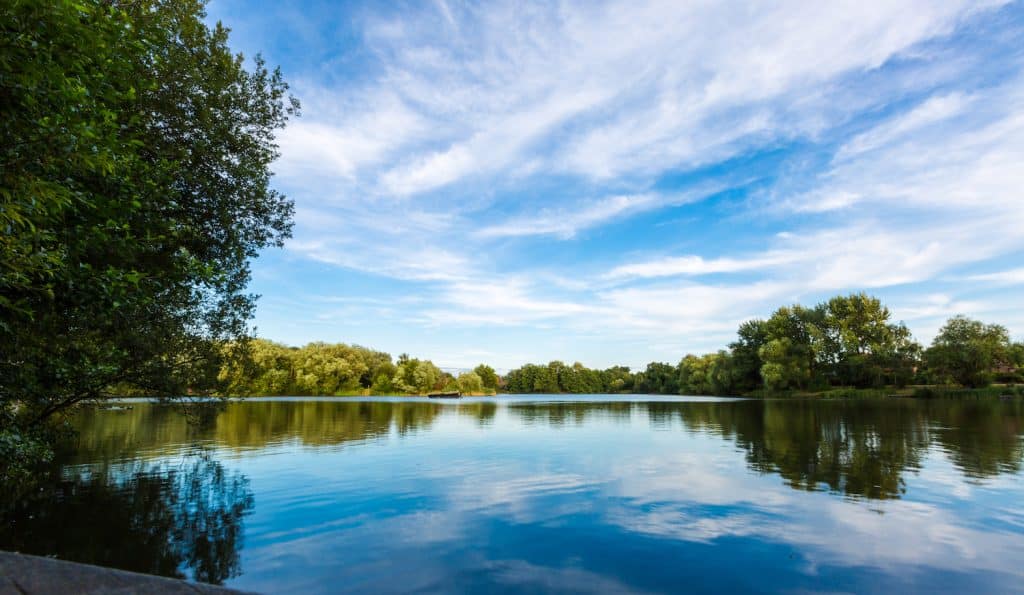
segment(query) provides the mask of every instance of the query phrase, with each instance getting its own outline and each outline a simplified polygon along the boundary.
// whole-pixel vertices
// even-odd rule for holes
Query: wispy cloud
[[[250,18],[284,27],[269,54],[284,57],[305,114],[282,133],[278,183],[297,203],[295,236],[259,291],[268,297],[258,315],[261,328],[292,333],[294,310],[274,310],[279,287],[302,286],[303,263],[316,263],[318,292],[350,296],[352,279],[376,304],[323,305],[324,339],[346,340],[348,315],[379,326],[381,335],[445,353],[465,353],[467,341],[494,343],[495,364],[517,366],[512,356],[560,348],[592,355],[598,364],[680,356],[679,350],[719,347],[744,317],[765,315],[780,303],[866,288],[892,300],[895,315],[920,322],[926,336],[948,312],[961,311],[1009,323],[1013,289],[1024,281],[1014,261],[1024,250],[1024,51],[1017,42],[1024,31],[1020,2],[906,0],[812,5],[794,0],[770,4],[600,1],[462,3],[440,0],[399,8],[375,4],[322,8],[322,14],[297,15],[283,3]],[[295,39],[314,40],[316,53],[305,55]],[[230,22],[247,41],[245,14]]]
[[[697,276],[718,273],[730,273],[752,271],[760,271],[795,262],[804,258],[801,254],[794,252],[784,252],[776,251],[757,256],[737,257],[725,257],[706,259],[700,256],[690,255],[666,258],[617,266],[603,276],[608,279],[641,279],[676,276]]]
[[[991,273],[972,275],[968,276],[967,280],[971,281],[1010,285],[1024,284],[1024,268],[1017,268]]]
[[[563,238],[570,238],[583,229],[611,222],[615,219],[662,206],[672,201],[654,194],[612,196],[593,203],[585,204],[574,210],[543,210],[531,216],[522,216],[497,224],[485,227],[474,233],[477,237],[486,238],[515,237],[537,235],[553,235]]]
[[[834,158],[836,163],[886,145],[926,126],[932,126],[962,113],[973,103],[973,97],[966,97],[960,92],[954,92],[949,94],[930,97],[913,109],[855,137],[841,147]]]

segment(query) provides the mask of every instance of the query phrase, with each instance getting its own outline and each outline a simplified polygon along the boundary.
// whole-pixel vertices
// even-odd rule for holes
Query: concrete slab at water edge
[[[67,595],[71,593],[92,595],[109,594],[124,595],[140,593],[159,595],[234,595],[242,592],[226,588],[143,574],[66,561],[7,552],[0,552],[0,595]]]

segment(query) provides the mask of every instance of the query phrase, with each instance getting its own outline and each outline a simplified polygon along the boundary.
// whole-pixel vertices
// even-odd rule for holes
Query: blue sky
[[[317,340],[353,343],[430,358],[443,367],[468,367],[484,360],[501,368],[556,359],[596,366],[667,361],[725,346],[740,322],[793,302],[810,304],[837,293],[866,290],[883,299],[924,343],[951,314],[963,313],[1008,326],[1017,339],[1024,336],[1024,7],[1021,2],[902,1],[808,2],[483,2],[268,2],[211,0],[209,15],[232,27],[232,47],[279,65],[303,104],[303,115],[281,133],[275,185],[297,203],[294,236],[284,249],[266,252],[254,265],[253,290],[262,295],[256,317],[259,336],[291,344]]]

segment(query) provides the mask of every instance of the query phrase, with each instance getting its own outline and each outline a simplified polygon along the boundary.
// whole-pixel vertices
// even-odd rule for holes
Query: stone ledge
[[[41,557],[5,552],[0,552],[0,595],[68,595],[72,593],[92,595],[108,594],[125,595],[139,593],[159,595],[234,595],[242,592],[226,588],[90,565]]]

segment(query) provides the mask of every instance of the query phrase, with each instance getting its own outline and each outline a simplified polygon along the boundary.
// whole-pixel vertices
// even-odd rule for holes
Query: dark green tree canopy
[[[997,365],[1011,363],[1013,352],[1007,329],[999,325],[986,324],[963,316],[958,316],[951,319],[940,330],[926,354],[927,363],[941,381],[951,380],[967,387],[987,386],[992,380],[992,370]]]
[[[229,49],[227,28],[206,25],[203,0],[18,0],[0,6],[0,228],[0,397],[5,415],[37,422],[83,399],[107,396],[115,387],[129,385],[153,395],[170,396],[219,390],[217,374],[225,357],[242,354],[255,297],[246,293],[250,260],[266,247],[280,245],[290,232],[293,204],[271,187],[270,165],[278,154],[274,135],[298,109],[279,71],[269,69],[258,56],[249,63]]]

